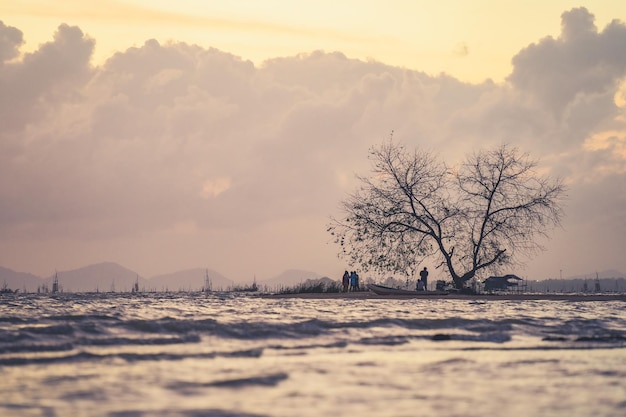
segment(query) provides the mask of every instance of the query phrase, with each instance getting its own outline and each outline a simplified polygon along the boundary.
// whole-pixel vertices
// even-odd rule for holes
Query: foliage
[[[328,229],[341,248],[340,255],[365,270],[402,273],[412,277],[421,263],[428,259],[436,259],[438,267],[446,268],[458,289],[482,270],[498,271],[503,267],[519,262],[520,255],[529,256],[542,249],[535,238],[547,235],[547,230],[560,224],[562,213],[560,204],[566,189],[561,180],[540,176],[536,171],[537,163],[515,149],[504,145],[497,148],[472,154],[458,167],[449,167],[429,152],[409,152],[405,146],[390,141],[370,150],[372,169],[370,177],[358,177],[361,186],[342,203],[342,218],[332,218]]]
[[[234,286],[229,288],[229,291],[236,292],[257,292],[259,288],[258,287],[255,281],[253,284],[249,285],[238,286]]]
[[[340,283],[333,281],[334,282],[314,281],[308,281],[292,287],[288,287],[280,289],[279,294],[289,294],[312,293],[337,293],[342,291],[342,286]]]

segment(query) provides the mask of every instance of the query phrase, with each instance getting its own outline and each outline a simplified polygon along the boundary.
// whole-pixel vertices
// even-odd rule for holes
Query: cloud
[[[6,62],[18,56],[19,52],[19,47],[24,43],[22,32],[16,28],[7,26],[2,22],[0,22],[0,65],[2,65]]]
[[[84,36],[80,29],[66,25],[60,25],[53,41],[43,44],[37,51],[25,55],[20,62],[6,62],[0,69],[0,123],[3,127],[3,133],[9,130],[23,128],[26,124],[34,122],[46,112],[46,106],[65,102],[71,98],[91,76],[91,69],[89,65],[89,59],[93,50],[94,41]],[[1,24],[0,29],[2,44],[0,48],[2,56],[16,57],[16,49],[21,43],[21,31]]]
[[[508,79],[515,87],[537,98],[537,104],[542,104],[557,117],[562,117],[577,100],[580,95],[602,95],[615,89],[615,84],[623,78],[626,67],[626,25],[614,19],[601,33],[595,28],[593,15],[586,8],[577,8],[563,13],[561,36],[556,39],[548,37],[523,49],[513,59],[514,70]]]
[[[207,199],[217,197],[221,194],[228,190],[231,186],[231,182],[230,178],[225,178],[221,177],[219,178],[206,180],[203,186],[201,194],[204,199]]]
[[[153,39],[115,54],[99,67],[90,65],[94,42],[78,28],[62,24],[50,42],[17,60],[23,34],[17,29],[0,23],[0,241],[0,248],[12,248],[6,254],[26,264],[53,257],[71,262],[73,254],[90,252],[94,258],[128,262],[147,274],[206,264],[231,276],[245,267],[278,272],[287,267],[306,268],[325,273],[339,265],[324,229],[329,215],[336,212],[340,200],[355,187],[354,173],[367,174],[367,149],[389,137],[433,151],[452,163],[476,148],[508,142],[542,160],[542,168],[565,178],[573,191],[568,213],[573,222],[607,224],[606,216],[614,225],[569,238],[588,240],[593,247],[584,256],[596,255],[607,242],[621,243],[626,232],[623,209],[626,121],[622,90],[626,68],[626,26],[616,20],[598,32],[590,12],[581,8],[563,13],[561,36],[544,38],[520,51],[513,59],[514,69],[506,83],[468,84],[444,75],[435,77],[377,62],[351,59],[339,52],[318,51],[268,60],[260,66],[223,51],[176,42],[162,44]],[[46,256],[18,255],[43,246],[42,241],[51,242]],[[596,199],[602,199],[602,213],[592,210]],[[566,222],[564,228],[583,233],[575,224]],[[626,268],[617,257],[609,267]],[[288,253],[298,264],[286,265]]]

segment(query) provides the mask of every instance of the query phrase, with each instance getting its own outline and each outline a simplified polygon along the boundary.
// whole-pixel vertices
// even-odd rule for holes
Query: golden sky
[[[94,2],[81,0],[13,0],[0,5],[0,19],[24,32],[25,44],[22,51],[36,50],[39,44],[49,41],[59,24],[77,25],[88,35],[97,41],[93,63],[99,64],[116,52],[132,46],[141,46],[148,39],[154,38],[162,42],[181,41],[219,49],[237,55],[258,65],[270,58],[287,56],[319,50],[340,51],[352,58],[371,59],[392,65],[423,71],[429,74],[447,73],[464,81],[479,82],[487,78],[502,81],[511,71],[510,59],[522,48],[545,37],[559,35],[560,13],[574,7],[585,6],[593,10],[598,28],[602,28],[613,19],[626,20],[626,1],[616,0],[573,1],[569,0],[530,0],[522,1],[500,0],[445,0],[441,1],[405,0],[320,0],[313,2],[297,2],[278,0],[251,0],[225,1],[197,0],[111,0]]]
[[[232,279],[268,278],[289,269],[305,269],[332,277],[348,268],[326,230],[329,215],[336,215],[341,200],[356,187],[355,174],[368,175],[367,149],[390,136],[411,146],[433,150],[454,165],[467,153],[508,142],[541,161],[542,169],[564,179],[570,188],[564,224],[545,243],[546,249],[522,269],[509,271],[521,276],[540,279],[614,269],[626,272],[626,163],[626,0],[458,1],[286,1],[128,0],[106,1],[64,0],[0,0],[0,266],[43,275],[105,261],[117,262],[147,276],[196,267],[213,269]]]

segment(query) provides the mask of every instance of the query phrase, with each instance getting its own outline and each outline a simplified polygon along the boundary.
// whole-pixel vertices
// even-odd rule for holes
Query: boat
[[[397,288],[388,287],[376,284],[368,284],[368,289],[378,295],[387,295],[416,296],[439,295],[446,295],[449,293],[445,291],[416,291]]]
[[[14,290],[10,289],[5,281],[2,287],[1,289],[0,287],[0,294],[13,294],[18,292],[18,290]]]
[[[519,287],[519,282],[523,282],[523,279],[513,274],[509,274],[502,276],[491,276],[483,281],[485,291],[503,291],[507,290],[511,287]]]

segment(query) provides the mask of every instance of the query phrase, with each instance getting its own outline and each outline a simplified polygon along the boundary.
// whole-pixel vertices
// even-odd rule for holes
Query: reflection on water
[[[362,300],[354,299],[326,300],[270,299],[253,296],[178,294],[61,294],[57,296],[20,295],[0,298],[0,416],[59,416],[82,415],[117,416],[463,416],[527,415],[608,416],[626,415],[626,306],[623,302],[493,301],[477,303],[461,300]]]

